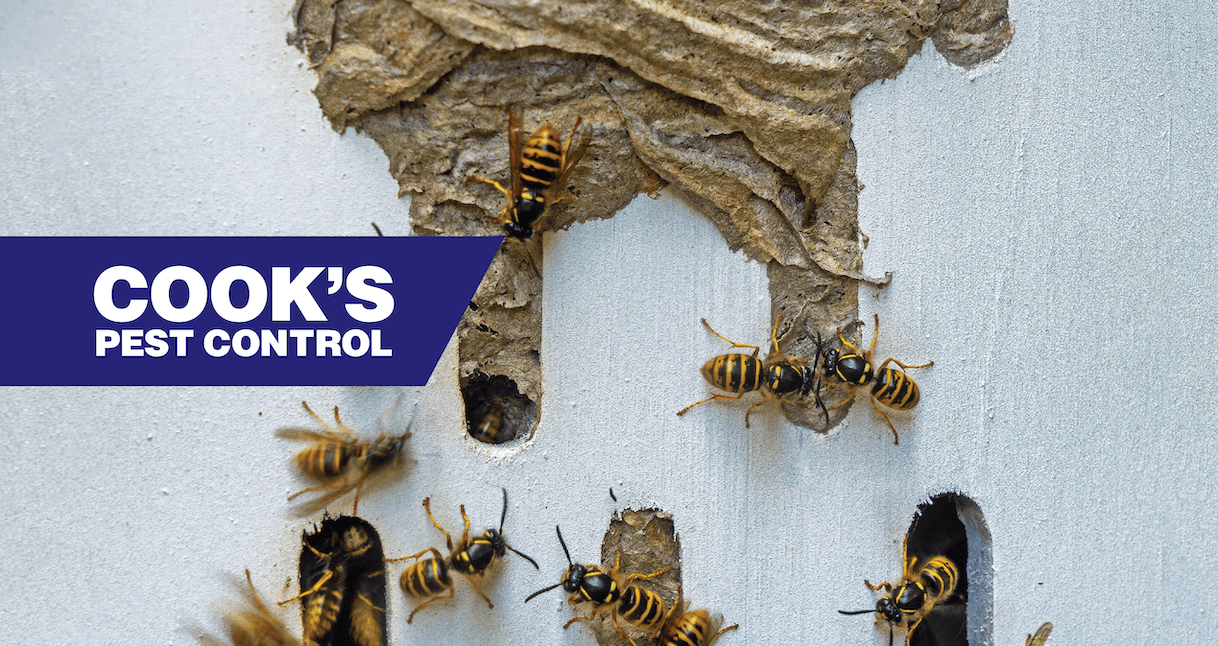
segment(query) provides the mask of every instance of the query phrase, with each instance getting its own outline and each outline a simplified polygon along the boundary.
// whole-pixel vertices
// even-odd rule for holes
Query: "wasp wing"
[[[520,195],[522,190],[521,167],[523,144],[523,109],[517,105],[508,105],[509,126],[508,130],[510,174],[512,186],[509,200],[516,200]]]
[[[1029,635],[1026,640],[1026,646],[1044,646],[1053,627],[1052,622],[1046,622],[1036,631],[1034,635]]]
[[[586,151],[591,141],[592,129],[591,124],[582,124],[582,117],[577,117],[563,151],[559,172],[545,194],[545,205],[553,204],[553,195],[564,186],[570,173]]]
[[[333,442],[346,443],[351,441],[351,437],[338,434],[329,430],[325,430],[320,432],[313,429],[308,429],[300,427],[283,427],[275,431],[275,435],[278,437],[291,440],[309,442]]]

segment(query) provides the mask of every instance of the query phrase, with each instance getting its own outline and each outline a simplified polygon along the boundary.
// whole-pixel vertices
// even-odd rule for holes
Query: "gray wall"
[[[500,484],[513,495],[507,530],[512,544],[541,561],[541,574],[510,558],[487,587],[494,611],[459,583],[457,601],[427,609],[406,627],[409,604],[390,591],[394,643],[594,644],[586,628],[560,629],[571,613],[556,593],[522,606],[523,596],[555,581],[565,563],[551,529],[560,522],[577,560],[593,561],[613,510],[654,504],[672,513],[682,542],[686,596],[742,625],[721,643],[887,643],[887,632],[834,612],[872,604],[863,582],[899,576],[901,538],[918,503],[935,492],[962,491],[980,505],[992,542],[989,643],[1013,646],[1045,619],[1057,624],[1049,644],[1203,644],[1215,642],[1215,480],[1214,391],[1207,380],[1215,350],[1215,143],[1218,16],[1182,1],[1157,7],[1105,3],[1013,4],[1016,37],[1001,58],[969,73],[947,65],[931,46],[895,80],[867,88],[854,102],[867,273],[897,272],[886,290],[861,289],[860,319],[881,315],[878,355],[937,364],[916,374],[924,396],[915,416],[897,417],[901,446],[862,399],[829,437],[792,427],[768,407],[744,430],[740,406],[709,404],[680,419],[673,414],[707,392],[696,369],[724,346],[697,323],[702,316],[735,340],[760,342],[770,326],[765,269],[728,252],[712,226],[675,195],[640,199],[612,219],[545,236],[544,420],[527,447],[488,450],[463,436],[453,344],[426,389],[406,389],[405,403],[418,406],[407,476],[379,484],[360,504],[393,556],[440,544],[418,501],[430,494],[440,520],[451,528],[464,502],[479,526],[495,520]],[[284,41],[289,3],[8,2],[0,14],[0,235],[369,235],[371,219],[392,235],[409,230],[384,157],[368,139],[331,132],[309,91],[316,79]],[[234,595],[228,581],[248,566],[264,595],[285,598],[305,521],[287,515],[286,494],[300,487],[275,427],[307,423],[298,401],[341,407],[352,426],[368,429],[399,391],[344,388],[8,388],[0,390],[7,584],[0,594],[0,642],[64,644],[192,644],[191,625],[217,630],[219,611]]]

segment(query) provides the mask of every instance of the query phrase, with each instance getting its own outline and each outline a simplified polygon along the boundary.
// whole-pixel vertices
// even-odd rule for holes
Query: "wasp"
[[[289,633],[284,623],[273,615],[253,586],[248,568],[245,575],[249,588],[247,595],[248,609],[226,613],[224,620],[228,626],[232,646],[300,646],[301,642]],[[210,646],[223,646],[224,642],[209,634],[204,634],[201,641]]]
[[[944,556],[931,557],[922,565],[918,565],[918,557],[908,557],[908,536],[903,546],[904,568],[900,584],[894,587],[889,581],[877,586],[865,580],[867,587],[874,591],[882,589],[889,594],[878,599],[875,608],[856,611],[838,611],[846,616],[875,612],[878,622],[885,621],[890,624],[890,646],[893,639],[893,630],[898,627],[908,627],[904,643],[908,646],[911,635],[926,616],[939,604],[946,600],[954,593],[959,577],[955,564]]]
[[[464,524],[464,531],[454,547],[451,535],[439,525],[431,511],[429,498],[424,499],[423,504],[434,526],[445,535],[449,556],[446,560],[436,548],[430,548],[412,556],[388,560],[392,561],[416,559],[431,551],[435,556],[417,562],[406,569],[401,576],[400,585],[407,596],[418,598],[432,597],[413,610],[407,622],[424,606],[439,599],[447,599],[455,596],[455,589],[449,572],[449,568],[467,577],[475,591],[487,602],[489,608],[494,608],[493,604],[481,590],[473,577],[483,577],[497,558],[503,558],[508,550],[526,559],[537,568],[536,561],[507,544],[503,534],[503,529],[507,508],[507,493],[503,488],[503,508],[499,529],[489,528],[481,535],[471,539],[469,535],[470,521],[463,504],[460,509]],[[438,596],[447,590],[448,596]]]
[[[851,353],[841,354],[833,348],[825,353],[823,372],[824,377],[833,378],[852,386],[864,386],[874,381],[870,393],[871,405],[886,421],[894,435],[894,444],[899,444],[899,436],[887,414],[877,406],[876,402],[895,410],[910,410],[916,406],[920,398],[920,392],[916,382],[903,371],[910,369],[932,368],[934,361],[921,365],[907,365],[891,357],[887,358],[875,371],[872,367],[871,359],[878,334],[878,314],[876,314],[872,341],[867,351],[861,355],[856,347],[844,339],[838,327],[837,333],[841,343],[850,348]],[[856,391],[852,390],[849,397],[829,408],[837,408],[852,401]],[[887,367],[890,362],[900,367],[900,371]]]
[[[751,405],[745,414],[746,428],[750,427],[749,420],[752,410],[768,403],[771,393],[780,399],[797,394],[806,396],[815,386],[817,402],[820,401],[818,381],[813,367],[809,367],[806,360],[785,356],[778,350],[777,331],[783,317],[779,316],[773,329],[771,337],[774,352],[763,361],[757,358],[760,348],[754,345],[737,343],[716,332],[704,318],[700,320],[711,333],[729,343],[734,348],[752,348],[751,354],[733,353],[719,355],[711,359],[702,367],[701,372],[707,382],[714,387],[734,394],[734,396],[714,394],[679,411],[676,415],[681,416],[700,404],[719,399],[739,400],[747,393],[761,391],[763,401]]]
[[[1033,636],[1032,634],[1027,636],[1025,646],[1044,646],[1054,625],[1050,622],[1046,622],[1040,626]]]
[[[385,571],[383,565],[374,570],[359,573],[352,585],[351,604],[349,610],[349,633],[357,646],[380,646],[386,642],[385,635],[384,581]]]
[[[508,504],[506,489],[501,487],[503,494],[503,507],[499,529],[489,528],[480,536],[469,539],[470,520],[465,512],[464,505],[459,506],[465,526],[462,536],[454,548],[450,536],[432,519],[437,528],[445,534],[450,553],[450,561],[454,569],[467,576],[484,575],[496,558],[504,558],[507,549],[522,557],[539,569],[535,560],[512,547],[504,539],[503,528]]]
[[[497,444],[502,442],[503,420],[502,407],[497,403],[493,403],[482,417],[478,425],[470,433],[473,438],[479,441],[487,443]]]
[[[409,429],[401,436],[381,435],[369,443],[362,442],[355,431],[341,421],[337,406],[334,407],[335,426],[331,426],[316,414],[302,401],[303,409],[323,428],[319,431],[300,427],[279,428],[275,433],[280,437],[313,443],[309,447],[299,452],[295,457],[298,468],[313,479],[321,480],[320,484],[303,489],[289,496],[288,501],[308,492],[322,489],[326,492],[308,503],[301,511],[308,513],[323,508],[355,488],[354,514],[358,511],[359,496],[366,478],[377,469],[401,455],[404,441],[411,436]]]
[[[652,641],[663,627],[663,621],[666,616],[664,601],[655,593],[635,585],[634,582],[649,579],[663,574],[672,568],[666,568],[650,574],[631,574],[619,583],[619,576],[621,553],[619,548],[615,564],[607,573],[595,564],[581,565],[575,564],[571,559],[560,530],[556,525],[558,537],[570,565],[559,583],[539,590],[526,598],[525,603],[539,595],[560,586],[571,595],[568,599],[568,604],[590,603],[593,607],[588,617],[576,616],[564,624],[564,630],[577,621],[594,621],[598,615],[604,612],[610,612],[615,627],[625,644],[626,640],[636,646],[634,640],[625,633],[618,621],[619,616],[631,624],[644,631],[650,631]]]
[[[719,630],[724,618],[717,614],[712,617],[707,609],[691,610],[686,610],[670,623],[668,615],[664,621],[664,627],[658,646],[710,646],[722,633],[739,628],[737,623]],[[669,613],[670,615],[684,604],[679,596]]]
[[[341,640],[336,634],[349,635],[355,646],[381,646],[385,643],[384,576],[380,543],[371,527],[361,520],[347,517],[326,520],[318,532],[301,538],[306,551],[302,552],[300,571],[301,594],[280,602],[280,606],[301,599],[305,644],[318,644]]]
[[[558,131],[549,123],[542,124],[527,140],[523,140],[523,109],[512,104],[508,109],[509,126],[508,130],[511,189],[506,189],[495,181],[471,175],[466,179],[490,184],[507,196],[507,202],[495,223],[504,223],[505,234],[523,241],[535,235],[533,228],[548,206],[561,201],[579,201],[573,196],[553,197],[563,187],[569,174],[585,152],[590,142],[587,128],[581,130],[582,117],[577,117],[565,144],[561,146]]]

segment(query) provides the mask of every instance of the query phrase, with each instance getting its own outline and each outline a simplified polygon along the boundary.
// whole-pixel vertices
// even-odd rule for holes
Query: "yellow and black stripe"
[[[737,629],[739,625],[733,625],[716,632],[708,610],[701,609],[684,613],[665,628],[660,646],[709,646],[718,636],[727,631]],[[716,619],[721,620],[721,616]]]
[[[378,606],[373,600],[377,596],[376,591],[379,580],[384,574],[384,568],[375,572],[367,573],[356,582],[349,612],[350,634],[353,642],[358,646],[381,646],[384,642],[384,608]]]
[[[617,611],[619,616],[629,623],[647,631],[656,631],[665,615],[665,603],[657,594],[637,586],[632,585],[626,588],[622,594]]]
[[[436,548],[432,548],[428,551],[435,552],[435,557],[416,562],[404,570],[400,578],[400,586],[406,595],[417,598],[425,598],[435,596],[452,589],[453,585],[445,560]]]
[[[333,567],[331,571],[336,574],[325,585],[316,592],[305,599],[302,615],[305,642],[321,642],[325,640],[334,625],[342,606],[344,596],[345,568],[340,564]]]
[[[562,148],[558,134],[554,127],[548,123],[543,125],[528,138],[522,151],[520,176],[523,189],[521,199],[533,200],[543,205],[545,201],[543,196],[548,190],[559,173],[562,159]]]
[[[739,395],[758,390],[762,387],[762,377],[763,371],[762,362],[754,356],[744,354],[732,353],[717,356],[708,361],[703,367],[701,372],[705,379],[714,387],[730,393]]]
[[[908,410],[913,408],[918,404],[920,397],[920,392],[916,382],[903,371],[890,368],[883,368],[877,372],[871,394],[879,403],[896,410]]]
[[[918,583],[926,593],[928,603],[933,606],[942,602],[953,593],[959,580],[958,570],[953,562],[942,556],[936,556],[928,561],[917,573]]]
[[[333,477],[341,473],[345,468],[353,453],[351,444],[332,442],[326,442],[317,444],[298,453],[296,459],[299,468],[308,475],[319,478]]]

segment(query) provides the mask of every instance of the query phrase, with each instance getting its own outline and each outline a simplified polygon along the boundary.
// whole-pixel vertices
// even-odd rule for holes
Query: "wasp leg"
[[[869,582],[870,581],[865,579],[864,583],[870,590],[875,591],[882,589],[886,592],[891,592],[892,588],[891,584],[889,582],[885,582],[879,585],[874,585]]]
[[[771,336],[773,347],[773,354],[777,356],[781,356],[779,352],[777,336],[776,334],[780,324],[783,319],[783,315],[780,315],[775,322],[774,328],[773,328]]]
[[[468,576],[467,574],[466,578],[475,591],[487,602],[489,608],[494,608],[493,604],[490,600],[480,589],[478,585],[473,576]]]
[[[678,412],[677,415],[682,416],[690,410],[699,405],[716,399],[737,400],[741,399],[746,393],[741,392],[735,396],[721,395],[716,394],[706,399],[694,403]]]
[[[877,374],[885,368],[890,362],[898,365],[902,370],[913,369],[921,369],[933,367],[934,360],[922,365],[907,365],[894,358],[890,357],[883,362],[876,371]]]
[[[384,562],[396,562],[405,560],[416,559],[429,552],[434,552],[438,558],[442,559],[442,555],[434,548],[428,548],[414,555],[396,558],[383,559]]]
[[[910,639],[915,628],[919,626],[924,616],[919,616],[917,620],[908,628],[905,640],[905,646],[909,646]]]
[[[612,616],[613,623],[615,628],[623,640],[622,643],[624,646],[628,640],[631,646],[637,646],[637,644],[620,626],[617,619],[617,613],[615,612]]]
[[[467,516],[463,503],[460,507],[460,511],[464,522],[464,530],[459,545],[465,545],[468,541],[469,530],[471,523],[469,517]]]
[[[763,399],[760,403],[757,403],[750,406],[746,413],[745,419],[746,423],[746,429],[750,428],[749,418],[752,410],[761,406],[765,405],[769,401],[769,397],[764,390],[762,393]]]
[[[832,406],[828,407],[828,410],[832,410],[844,405],[852,401],[855,395],[854,391],[852,390],[847,398],[840,402]]]
[[[672,615],[681,604],[683,593],[683,589],[679,589],[678,596],[657,627],[648,638],[655,643],[657,638],[669,622]]]
[[[894,435],[894,445],[899,445],[899,437],[895,428],[895,427],[890,420],[886,412],[882,411],[875,403],[875,398],[871,396],[870,402],[873,409],[882,416]]]
[[[701,321],[706,328],[713,334],[727,342],[733,347],[751,348],[753,349],[752,356],[756,357],[759,351],[759,347],[754,345],[737,343],[720,334],[712,328],[705,318],[702,318]]]
[[[733,625],[723,628],[720,630],[712,637],[707,642],[708,645],[713,642],[721,635],[725,632],[732,630],[738,629],[739,625],[734,623]]]
[[[663,574],[672,569],[669,567],[647,575],[635,574],[629,575],[620,586],[623,590],[636,580],[646,580]],[[616,578],[620,570],[621,547],[619,547],[614,567],[611,569],[610,574],[612,577]]]
[[[453,546],[451,538],[448,532],[443,529],[436,520],[430,509],[429,496],[423,499],[423,505],[425,508],[432,523],[439,531],[445,535],[447,547],[451,553]],[[468,526],[468,518],[467,520],[467,528]]]
[[[576,616],[564,624],[564,630],[574,623],[581,621],[588,622],[594,621],[601,610],[602,606],[598,606],[593,608],[589,616],[585,617],[581,616]],[[580,601],[576,601],[573,603],[580,603]],[[572,603],[569,598],[569,603]]]
[[[359,497],[364,483],[371,470],[371,466],[366,466],[357,478],[359,483],[355,487],[354,503],[353,508],[353,516],[358,516],[358,507]]]
[[[513,198],[512,192],[502,187],[498,182],[472,175],[468,175],[467,181],[472,180],[490,184],[509,198],[509,204],[505,205],[501,213],[493,222],[497,224],[503,223],[509,219],[509,214],[511,205],[510,202]]]
[[[486,183],[491,185],[501,192],[510,197],[512,196],[511,192],[503,187],[496,181],[483,178],[472,175],[467,176],[467,181],[476,181]]]
[[[449,595],[445,596],[436,596],[422,603],[412,611],[408,617],[407,622],[408,624],[412,623],[413,616],[420,610],[427,605],[433,602],[446,599],[451,599],[455,597],[455,586],[449,588]]]
[[[837,330],[837,334],[842,344],[850,348],[855,354],[859,353],[858,349],[852,344],[844,339],[844,337],[842,334],[840,326]]]
[[[878,313],[874,315],[873,339],[866,356],[870,361],[871,354],[874,349],[875,344],[878,337],[878,328],[879,324],[878,319]]]
[[[301,599],[315,593],[333,576],[333,570],[327,570],[319,579],[310,590],[305,591],[294,597],[278,602],[278,605],[284,605],[293,601]]]

